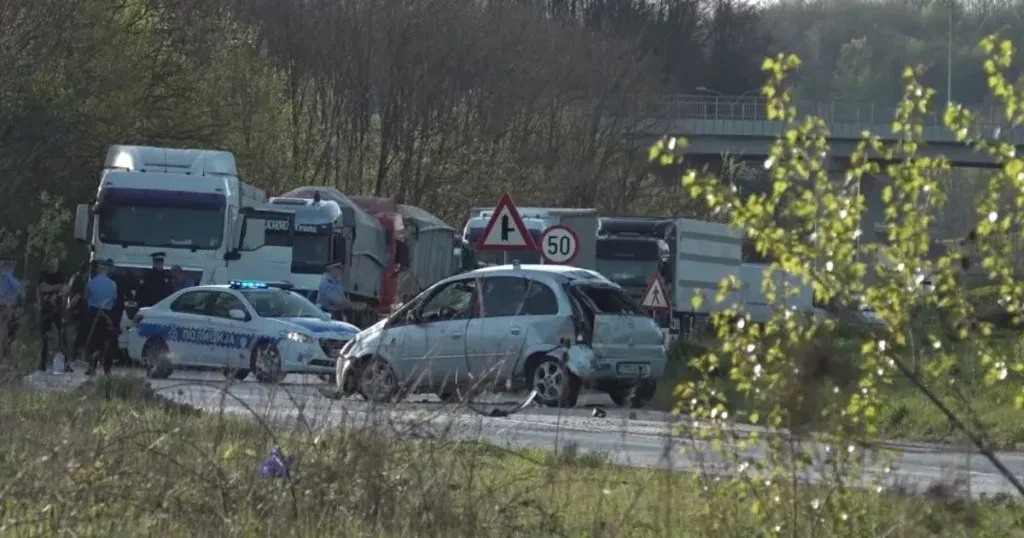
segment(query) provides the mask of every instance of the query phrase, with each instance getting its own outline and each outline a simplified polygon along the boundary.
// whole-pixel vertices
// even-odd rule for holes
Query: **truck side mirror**
[[[92,215],[90,206],[87,204],[79,204],[76,208],[76,215],[74,227],[74,238],[81,242],[89,242],[89,233],[91,225],[91,219]]]

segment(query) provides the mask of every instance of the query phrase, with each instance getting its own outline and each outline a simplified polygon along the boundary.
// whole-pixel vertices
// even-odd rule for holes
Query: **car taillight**
[[[144,319],[144,316],[141,314],[137,314],[132,318],[132,323],[136,328],[140,326]]]

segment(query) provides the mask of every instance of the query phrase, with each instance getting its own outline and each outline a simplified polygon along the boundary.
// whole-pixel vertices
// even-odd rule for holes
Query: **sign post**
[[[504,263],[508,263],[508,252],[521,252],[536,251],[537,248],[516,207],[509,194],[505,193],[500,200],[477,243],[476,250],[483,252],[504,252]]]
[[[665,283],[660,274],[655,273],[650,282],[642,297],[641,306],[655,312],[664,312],[672,310],[668,297]]]
[[[579,250],[580,240],[575,231],[565,225],[556,225],[548,228],[541,234],[539,248],[542,259],[547,263],[558,265],[565,265],[571,263],[577,255]]]

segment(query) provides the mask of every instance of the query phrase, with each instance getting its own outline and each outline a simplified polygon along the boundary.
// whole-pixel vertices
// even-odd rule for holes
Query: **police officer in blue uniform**
[[[90,361],[86,375],[94,375],[99,359],[98,353],[102,354],[103,364],[105,374],[110,375],[113,364],[113,357],[109,349],[113,335],[116,335],[114,322],[112,315],[118,296],[117,284],[108,275],[115,265],[111,259],[98,261],[96,273],[89,281],[86,287],[85,294],[90,331],[86,341],[86,354]]]
[[[344,309],[361,311],[366,309],[366,305],[349,300],[342,284],[343,265],[339,262],[326,265],[326,270],[321,279],[318,289],[318,305],[325,310],[331,312],[332,319],[344,322]]]
[[[23,291],[21,281],[14,276],[16,264],[12,258],[2,258],[0,262],[0,326],[3,330],[0,334],[1,341],[0,346],[0,354],[7,355],[18,331],[18,318],[23,300]]]

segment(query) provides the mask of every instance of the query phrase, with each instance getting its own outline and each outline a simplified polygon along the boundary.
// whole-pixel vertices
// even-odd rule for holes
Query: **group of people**
[[[54,261],[40,273],[36,289],[36,315],[40,330],[39,369],[45,372],[51,365],[50,339],[56,337],[60,350],[66,349],[65,320],[74,326],[76,335],[65,364],[65,371],[71,371],[70,363],[83,353],[89,365],[86,375],[94,375],[101,359],[107,375],[112,371],[122,315],[126,308],[152,306],[179,289],[195,285],[177,265],[169,272],[164,269],[165,253],[159,252],[152,255],[153,264],[136,283],[130,272],[114,272],[114,261],[100,259],[82,264],[76,273],[66,280]],[[11,259],[0,259],[0,320],[6,327],[2,353],[6,356],[16,335],[24,304],[24,294],[21,282],[14,276],[15,262]]]

